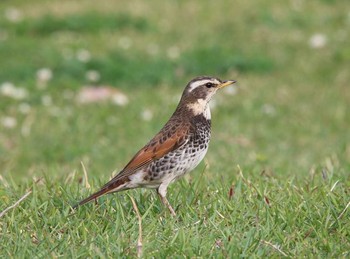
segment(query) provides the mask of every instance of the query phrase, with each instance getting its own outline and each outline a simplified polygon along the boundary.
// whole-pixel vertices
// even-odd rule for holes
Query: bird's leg
[[[161,200],[164,205],[167,206],[172,216],[175,217],[176,215],[175,211],[174,210],[168,201],[167,198],[162,196],[158,193]]]
[[[166,206],[169,210],[172,216],[175,217],[176,215],[176,214],[174,210],[168,201],[166,197],[166,189],[167,185],[165,188],[161,186],[157,189],[158,196],[159,194],[160,199],[164,206]]]

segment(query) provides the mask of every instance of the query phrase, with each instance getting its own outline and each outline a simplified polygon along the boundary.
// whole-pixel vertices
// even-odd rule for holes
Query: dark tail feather
[[[99,191],[84,199],[72,207],[74,209],[75,209],[79,206],[84,205],[84,204],[96,199],[101,196],[105,194],[110,190],[106,188],[104,188]]]
[[[102,189],[96,192],[90,196],[81,201],[72,207],[74,209],[75,209],[79,206],[84,205],[84,204],[96,199],[103,195],[107,193],[119,191],[124,190],[124,188],[120,185],[122,185],[127,181],[124,179],[117,179],[119,180],[112,179],[112,180],[102,187]],[[117,188],[120,187],[122,188]]]

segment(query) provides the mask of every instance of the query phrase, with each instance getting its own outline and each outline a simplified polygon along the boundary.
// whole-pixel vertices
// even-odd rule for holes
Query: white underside
[[[208,148],[205,150],[202,151],[204,152],[201,152],[195,157],[191,159],[189,158],[187,158],[187,166],[185,170],[181,173],[179,174],[178,172],[165,175],[162,179],[162,181],[158,191],[161,196],[165,197],[167,192],[167,188],[169,184],[181,177],[187,173],[191,171],[196,167],[197,167],[200,162],[202,161],[205,156],[207,152]],[[186,160],[186,158],[183,159]]]
[[[191,157],[184,152],[181,159],[182,163],[177,164],[183,169],[172,173],[165,174],[162,178],[157,181],[149,182],[145,182],[144,178],[146,173],[144,170],[140,170],[137,172],[129,176],[130,182],[127,183],[126,187],[129,188],[145,187],[148,188],[159,188],[159,194],[165,197],[166,195],[168,185],[177,179],[181,177],[187,173],[193,170],[202,161],[205,156],[207,152],[208,148],[199,153],[196,157]],[[186,168],[180,166],[186,164]]]

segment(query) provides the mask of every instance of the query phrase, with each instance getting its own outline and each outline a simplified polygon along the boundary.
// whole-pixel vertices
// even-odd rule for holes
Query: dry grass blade
[[[275,245],[270,242],[263,240],[261,240],[261,244],[262,243],[271,247],[283,255],[283,256],[288,257],[288,255],[284,252],[276,245]]]
[[[3,175],[0,175],[0,183],[1,181],[4,187],[9,187],[9,185],[7,181],[5,180],[6,179],[1,176]]]
[[[337,219],[339,220],[339,218],[340,220],[350,205],[350,201],[349,201],[346,206],[340,214]]]
[[[18,200],[12,205],[10,206],[0,213],[0,218],[4,216],[8,211],[14,208],[20,204],[20,202],[21,202],[29,196],[32,192],[31,188],[27,193],[26,193]]]
[[[135,200],[130,196],[129,196],[132,202],[134,210],[138,218],[139,230],[139,234],[137,244],[137,254],[138,258],[141,258],[142,254],[142,246],[143,248],[142,239],[142,218],[137,207]]]
[[[88,189],[90,189],[90,185],[88,181],[88,175],[85,167],[83,162],[81,160],[81,164],[83,169],[85,181],[85,187]]]

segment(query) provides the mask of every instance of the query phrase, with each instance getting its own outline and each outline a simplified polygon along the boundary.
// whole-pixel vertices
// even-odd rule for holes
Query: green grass
[[[348,258],[350,251],[349,201],[350,141],[349,132],[350,112],[349,71],[350,52],[348,31],[350,24],[347,1],[266,2],[228,1],[153,1],[149,4],[142,1],[71,1],[17,0],[0,2],[0,88],[7,81],[28,92],[20,101],[0,93],[0,213],[13,204],[32,187],[32,192],[24,201],[0,218],[0,258],[50,257],[137,257],[138,222],[129,196],[134,197],[143,218],[143,257],[152,257],[284,257]],[[185,84],[194,77],[203,74],[214,75],[224,79],[237,79],[240,89],[235,96],[224,91],[217,94],[213,111],[212,142],[204,163],[184,179],[171,185],[168,191],[169,200],[179,215],[173,220],[152,190],[133,190],[101,198],[99,205],[89,204],[72,213],[69,206],[92,193],[108,180],[115,170],[121,169],[141,146],[160,129],[174,109]],[[93,104],[78,104],[75,99],[80,87],[91,84],[109,85],[120,90],[129,97],[127,106],[118,106],[108,102]],[[38,87],[36,72],[42,68],[49,68],[53,74],[46,87]],[[321,48],[310,47],[310,40],[314,34],[323,34],[327,43]],[[85,77],[89,70],[97,71],[101,77],[93,84]],[[8,20],[14,7],[21,12],[21,19],[16,22]],[[91,189],[85,187],[81,160],[87,169]],[[154,115],[149,122],[142,119],[143,111],[149,111]],[[17,123],[6,127],[9,118]],[[89,57],[81,57],[87,50]]]

